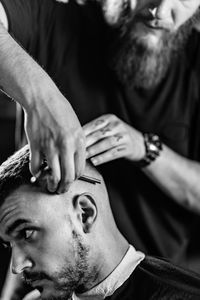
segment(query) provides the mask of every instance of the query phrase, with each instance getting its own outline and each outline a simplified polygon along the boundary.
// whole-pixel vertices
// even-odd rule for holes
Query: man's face
[[[11,245],[12,249],[12,269],[14,273],[21,273],[27,282],[31,284],[33,288],[39,289],[42,299],[55,300],[53,299],[65,300],[69,298],[74,290],[80,289],[90,278],[88,267],[88,247],[83,243],[78,224],[76,227],[76,221],[71,221],[65,203],[69,199],[63,200],[64,196],[58,195],[50,195],[39,192],[35,187],[23,186],[9,196],[0,208],[0,235],[3,240]]]
[[[114,57],[112,64],[120,79],[129,86],[132,85],[145,88],[149,88],[157,84],[164,76],[174,54],[178,52],[184,45],[190,33],[196,19],[199,15],[198,8],[200,4],[200,0],[132,0],[123,1],[117,0],[106,0],[101,2],[106,21],[110,24],[113,29],[112,43],[110,44],[111,52],[111,57]]]
[[[136,16],[139,14],[144,14],[146,9],[157,8],[157,15],[159,18],[161,23],[160,24],[171,28],[172,30],[176,30],[192,16],[200,4],[200,0],[94,0],[99,2],[102,7],[103,12],[105,19],[110,25],[115,26],[120,22],[121,22],[121,18],[126,10],[129,10],[132,14]],[[88,2],[91,0],[85,0]]]

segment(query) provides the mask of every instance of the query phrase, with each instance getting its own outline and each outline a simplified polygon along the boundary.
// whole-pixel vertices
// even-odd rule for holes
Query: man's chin
[[[150,40],[145,40],[145,43],[148,43],[148,48],[146,44],[139,42],[135,48],[130,48],[122,52],[120,57],[118,56],[113,65],[117,76],[119,80],[122,84],[130,89],[135,88],[147,89],[151,89],[157,86],[162,80],[166,74],[169,65],[170,57],[170,53],[165,53],[157,48],[155,43],[152,44]]]
[[[160,36],[152,32],[149,32],[149,33],[141,37],[139,42],[141,42],[139,43],[149,51],[151,51],[155,53],[159,52],[161,49],[162,45],[161,41]]]
[[[143,28],[140,26],[137,31],[118,40],[115,47],[110,48],[112,49],[109,63],[112,69],[113,69],[122,85],[126,86],[131,89],[134,88],[150,89],[156,87],[162,80],[165,75],[168,68],[171,56],[171,52],[169,48],[164,46],[163,34],[161,30],[156,30],[149,28],[145,27]]]

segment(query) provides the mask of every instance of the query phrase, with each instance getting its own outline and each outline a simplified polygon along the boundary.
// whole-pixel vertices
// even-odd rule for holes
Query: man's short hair
[[[14,154],[5,161],[0,167],[0,203],[1,205],[4,200],[4,199],[16,189],[20,187],[22,185],[28,184],[29,185],[38,185],[37,182],[33,183],[33,184],[30,182],[32,175],[29,169],[30,155],[30,153],[29,146],[27,145],[21,149]]]
[[[0,206],[8,196],[22,185],[29,185],[41,188],[40,182],[36,180],[37,181],[31,182],[32,175],[29,168],[30,160],[30,150],[28,144],[10,156],[0,167]],[[93,166],[91,162],[86,162],[86,171],[90,173],[94,178],[101,178],[101,187],[104,186],[103,179],[100,174],[96,167]],[[48,163],[44,160],[41,165],[41,169],[45,169]],[[43,184],[42,188],[45,189],[45,187]],[[49,191],[45,190],[46,194]]]

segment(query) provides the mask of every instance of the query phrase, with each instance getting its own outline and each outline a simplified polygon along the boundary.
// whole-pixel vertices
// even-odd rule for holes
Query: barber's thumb
[[[22,300],[41,300],[41,295],[39,291],[38,290],[34,290],[32,291],[23,298]]]

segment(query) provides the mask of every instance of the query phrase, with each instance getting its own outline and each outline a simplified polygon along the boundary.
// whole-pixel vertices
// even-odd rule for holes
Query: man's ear
[[[92,195],[88,193],[84,193],[79,195],[74,199],[74,207],[76,210],[78,214],[78,217],[80,221],[82,224],[83,231],[86,233],[89,233],[96,219],[97,215],[97,207],[94,199]]]

